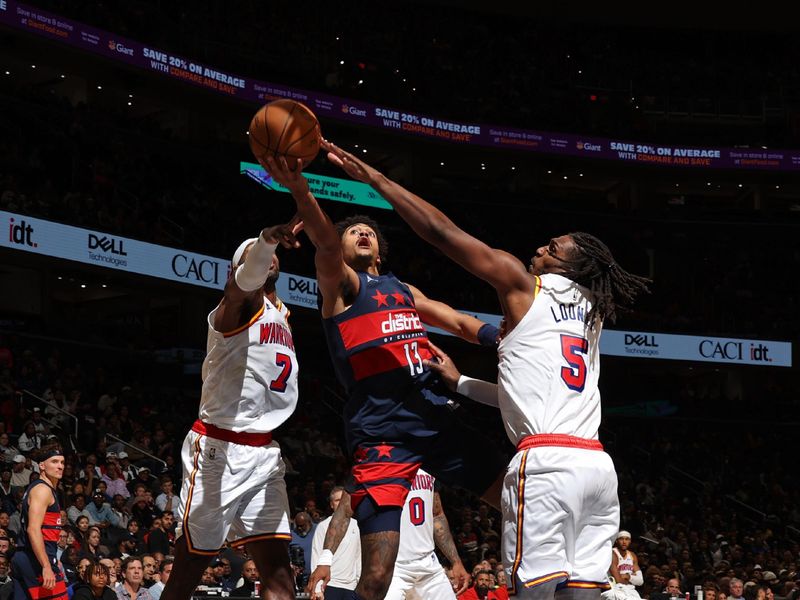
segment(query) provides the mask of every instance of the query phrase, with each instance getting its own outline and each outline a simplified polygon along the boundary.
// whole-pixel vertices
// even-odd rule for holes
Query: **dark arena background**
[[[800,252],[800,53],[790,17],[755,7],[674,15],[601,14],[599,7],[580,16],[473,3],[244,3],[90,2],[0,0],[0,432],[0,453],[5,471],[0,482],[0,552],[10,557],[18,539],[21,492],[31,475],[30,452],[53,434],[69,449],[60,490],[70,541],[60,560],[73,582],[81,556],[117,556],[127,520],[139,520],[133,551],[161,561],[172,553],[173,531],[161,546],[159,496],[171,478],[177,495],[182,478],[180,447],[197,414],[209,311],[219,302],[233,251],[241,240],[292,217],[295,202],[259,168],[248,147],[247,126],[258,107],[279,97],[303,101],[319,118],[323,135],[437,205],[465,230],[527,262],[539,246],[566,232],[588,231],[607,242],[621,266],[652,279],[651,292],[605,329],[601,346],[603,418],[599,436],[618,469],[621,519],[644,576],[641,598],[732,596],[730,579],[742,579],[745,599],[797,598],[800,588],[800,487],[797,476],[800,394],[797,361]],[[286,480],[292,516],[305,511],[315,523],[329,515],[328,492],[345,481],[352,460],[343,449],[343,392],[335,380],[318,314],[312,243],[301,234],[301,249],[282,252],[278,292],[289,307],[301,370],[299,404],[294,416],[276,432],[287,466]],[[421,241],[374,192],[351,181],[321,153],[306,169],[320,203],[334,220],[360,212],[379,220],[390,243],[388,269],[434,298],[498,324],[500,309],[494,290]],[[443,487],[440,496],[466,570],[489,568],[497,588],[501,515],[464,492]],[[76,521],[111,464],[122,462],[130,498],[109,499],[119,523],[103,529],[98,548]],[[495,380],[496,352],[434,332],[431,336],[467,374]],[[509,455],[514,454],[496,410],[465,400],[457,410]],[[209,569],[197,594],[216,595],[225,582],[238,583],[244,556],[225,549],[222,568]],[[300,592],[309,557],[294,554]],[[0,554],[0,580],[9,575]],[[680,590],[663,588],[674,577]]]

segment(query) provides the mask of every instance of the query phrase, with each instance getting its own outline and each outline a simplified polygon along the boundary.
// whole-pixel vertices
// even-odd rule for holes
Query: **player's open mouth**
[[[371,248],[371,243],[369,239],[365,238],[361,238],[357,243],[357,247],[364,248]]]

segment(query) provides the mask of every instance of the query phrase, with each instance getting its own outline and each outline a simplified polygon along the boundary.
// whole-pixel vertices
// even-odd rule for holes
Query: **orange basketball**
[[[259,109],[252,119],[249,128],[249,142],[251,150],[256,158],[263,161],[269,156],[276,158],[284,155],[290,168],[295,168],[298,159],[302,159],[304,166],[310,163],[319,152],[321,135],[318,120],[311,110],[301,103],[286,99],[280,99],[270,102]]]

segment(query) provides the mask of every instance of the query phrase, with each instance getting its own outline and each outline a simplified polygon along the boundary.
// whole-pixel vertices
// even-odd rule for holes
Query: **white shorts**
[[[502,550],[510,594],[521,593],[535,586],[555,581],[561,587],[608,589],[607,573],[611,563],[612,541],[619,530],[619,503],[617,495],[617,478],[612,459],[602,450],[555,446],[540,446],[517,452],[509,464],[502,493],[503,525]]]
[[[433,552],[428,559],[411,563],[396,562],[390,586],[384,600],[405,600],[409,592],[413,590],[422,598],[426,600],[455,600],[455,595],[450,582],[442,566]]]
[[[614,584],[609,590],[605,591],[601,594],[603,600],[642,600],[634,585],[628,584]]]
[[[290,540],[289,507],[284,478],[285,467],[278,442],[272,441],[269,445],[258,447],[219,440],[190,430],[186,437],[182,449],[183,472],[184,476],[176,518],[177,523],[176,536],[185,534],[190,552],[201,554],[216,554],[226,541],[237,545],[248,542],[272,539]]]

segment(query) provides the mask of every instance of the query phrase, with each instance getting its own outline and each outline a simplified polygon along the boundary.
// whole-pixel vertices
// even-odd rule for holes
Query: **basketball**
[[[295,168],[298,159],[302,159],[304,166],[310,163],[318,154],[320,146],[320,130],[318,120],[311,110],[301,103],[286,99],[278,99],[261,107],[251,120],[249,128],[249,141],[252,152],[258,160],[263,161],[269,156],[276,158],[284,155],[290,168]]]

